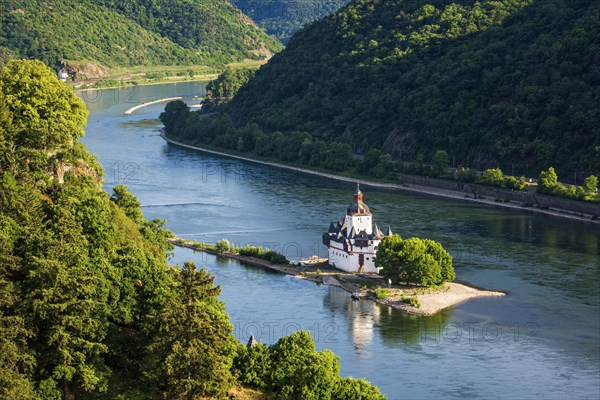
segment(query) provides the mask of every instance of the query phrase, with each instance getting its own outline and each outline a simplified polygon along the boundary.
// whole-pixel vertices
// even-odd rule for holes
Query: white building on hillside
[[[69,77],[69,75],[67,71],[63,69],[61,69],[58,73],[58,79],[64,82],[66,82]]]
[[[348,206],[343,222],[338,221],[337,225],[331,224],[328,231],[323,234],[323,244],[328,247],[329,263],[337,268],[348,272],[369,273],[377,273],[379,269],[375,268],[375,259],[377,248],[384,235],[372,220],[372,215],[368,207],[363,201],[363,195],[358,186],[354,201]],[[387,236],[392,236],[391,228],[388,227]]]

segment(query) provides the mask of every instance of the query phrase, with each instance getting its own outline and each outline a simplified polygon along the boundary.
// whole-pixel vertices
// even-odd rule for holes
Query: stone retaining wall
[[[447,180],[404,174],[400,173],[398,177],[401,182],[410,184],[461,192],[465,193],[465,195],[486,197],[503,200],[544,208],[549,208],[593,216],[600,216],[600,203],[591,203],[538,194],[533,191],[518,191],[470,183],[465,183]]]

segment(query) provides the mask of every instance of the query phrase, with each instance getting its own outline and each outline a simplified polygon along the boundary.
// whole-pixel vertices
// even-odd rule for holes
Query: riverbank
[[[469,196],[462,192],[443,189],[408,183],[398,184],[359,179],[288,165],[281,163],[262,160],[228,153],[187,144],[167,137],[162,128],[160,135],[165,141],[171,144],[182,147],[211,154],[269,166],[273,167],[345,182],[358,183],[364,186],[393,190],[397,190],[425,194],[433,196],[477,203],[489,206],[498,207],[520,211],[537,213],[584,222],[600,224],[600,220],[594,220],[591,216],[583,216],[563,210],[536,208],[508,202],[499,202],[494,198],[488,198],[480,196]]]
[[[201,244],[177,238],[168,240],[173,245],[198,251],[264,268],[272,271],[289,275],[316,283],[339,287],[351,294],[354,300],[371,300],[409,314],[429,316],[437,313],[442,310],[475,298],[505,296],[503,292],[483,290],[455,282],[447,283],[438,288],[425,288],[407,285],[387,287],[385,280],[382,276],[371,274],[353,274],[333,268],[327,264],[299,265],[287,264],[289,265],[275,264],[263,259],[235,254],[228,252],[220,253]]]
[[[110,69],[104,74],[99,75],[93,78],[70,83],[75,89],[80,91],[91,90],[126,88],[134,86],[160,85],[162,84],[192,82],[208,82],[217,78],[221,72],[226,68],[258,68],[266,62],[262,60],[244,60],[246,61],[227,64],[224,68],[213,67],[198,65],[162,66],[151,66],[119,67]]]
[[[123,82],[119,85],[101,86],[92,86],[85,84],[78,86],[73,86],[76,91],[81,92],[94,91],[98,90],[121,89],[128,89],[133,87],[142,86],[154,86],[158,85],[182,83],[199,82],[209,82],[217,78],[219,74],[209,74],[201,76],[192,78],[170,79],[153,81],[141,82]]]

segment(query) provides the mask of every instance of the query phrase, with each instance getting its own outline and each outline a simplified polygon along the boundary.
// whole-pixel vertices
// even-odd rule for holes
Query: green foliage
[[[460,167],[455,170],[453,177],[456,180],[460,182],[465,182],[469,183],[474,182],[476,181],[477,177],[476,171],[470,168]]]
[[[567,0],[434,1],[427,4],[414,0],[363,0],[352,2],[333,15],[310,25],[296,34],[285,50],[260,69],[225,108],[236,128],[255,123],[267,135],[278,130],[286,137],[295,131],[310,133],[312,144],[322,141],[328,146],[335,142],[348,144],[354,153],[365,154],[374,148],[404,161],[413,161],[420,152],[430,159],[436,149],[444,149],[461,165],[484,169],[498,166],[506,170],[514,164],[515,170],[531,175],[553,163],[562,174],[598,174],[600,137],[596,134],[600,116],[589,107],[600,95],[596,72],[600,41],[599,2],[590,0]],[[264,156],[270,156],[277,151],[266,150]]]
[[[165,260],[171,247],[166,240],[173,234],[164,230],[163,220],[146,221],[140,211],[138,200],[123,186],[116,187],[112,198],[102,190],[101,170],[96,161],[76,139],[83,134],[86,113],[83,103],[42,64],[35,61],[13,61],[0,71],[0,348],[0,397],[11,399],[112,398],[157,398],[185,393],[221,394],[227,389],[233,348],[232,328],[211,276],[187,263],[181,273],[169,267]],[[109,386],[109,379],[128,382],[127,388]]]
[[[237,93],[240,87],[247,83],[251,77],[255,74],[256,70],[247,68],[228,68],[215,80],[209,82],[206,88],[207,94],[205,99],[202,104],[204,109],[211,111],[217,106],[225,101],[231,100]]]
[[[437,176],[444,174],[445,169],[449,167],[449,157],[447,152],[443,150],[438,150],[434,155],[432,161],[433,165],[433,169]]]
[[[537,190],[542,193],[552,193],[558,185],[558,178],[556,173],[553,167],[551,167],[546,171],[542,171],[539,177]]]
[[[358,379],[346,377],[339,380],[331,398],[333,400],[385,400],[385,396],[381,394],[378,388],[372,385],[367,381],[363,379]]]
[[[267,346],[260,342],[249,348],[239,343],[237,352],[233,362],[232,372],[237,379],[243,383],[259,389],[265,389],[269,387],[270,375],[272,368],[270,356]]]
[[[282,254],[276,252],[272,250],[266,250],[259,246],[246,245],[238,251],[240,255],[253,257],[260,258],[264,259],[274,264],[289,264],[289,260]]]
[[[390,295],[390,294],[389,290],[379,287],[377,287],[374,292],[375,296],[375,298],[380,300],[388,298]]]
[[[414,307],[419,308],[420,308],[421,305],[417,297],[413,296],[409,297],[403,297],[401,301],[406,304],[408,304]]]
[[[274,35],[284,43],[287,43],[293,34],[307,24],[313,21],[321,18],[335,11],[347,3],[349,0],[229,0],[235,5],[248,15],[270,34]]]
[[[483,184],[494,186],[504,186],[504,177],[503,172],[498,168],[494,169],[488,169],[483,172],[480,181]]]
[[[445,282],[454,280],[456,276],[452,264],[452,258],[439,243],[428,239],[411,238],[404,240],[397,234],[390,237],[385,237],[378,248],[376,266],[381,268],[385,277],[395,283],[410,283],[422,286],[432,286],[439,285]]]
[[[586,194],[586,196],[595,197],[597,193],[598,189],[598,179],[595,175],[591,175],[584,180],[584,184],[583,186],[585,190]]]
[[[598,178],[593,175],[588,176],[584,181],[584,186],[570,185],[568,188],[560,182],[554,168],[550,167],[547,171],[542,171],[539,177],[537,191],[545,194],[577,200],[600,202],[600,197],[597,193],[598,182]]]
[[[271,389],[277,394],[277,398],[283,400],[310,399],[329,399],[333,391],[335,382],[338,377],[340,369],[338,359],[331,351],[327,350],[316,352],[314,343],[308,332],[302,331],[280,339],[277,343],[270,348],[272,369],[270,383]]]
[[[281,399],[311,398],[328,399],[335,390],[339,369],[337,358],[329,351],[317,352],[307,333],[284,338],[265,353],[265,346],[246,352],[239,351],[236,367],[232,368],[237,346],[232,334],[233,329],[212,276],[188,261],[180,271],[168,266],[165,260],[171,248],[166,239],[173,235],[164,229],[164,220],[146,221],[139,209],[139,201],[123,186],[115,186],[112,198],[102,190],[101,170],[96,161],[77,140],[85,123],[83,104],[39,61],[14,61],[0,71],[0,348],[0,397],[9,399],[114,398],[171,398],[224,397],[232,382],[232,370],[250,384],[276,390]],[[280,263],[277,253],[260,250],[264,257]],[[374,392],[361,382],[361,391]]]
[[[125,213],[127,216],[136,222],[140,223],[145,219],[140,209],[141,204],[136,197],[131,194],[126,186],[122,185],[118,185],[113,188],[113,195],[111,198]]]
[[[337,357],[328,349],[317,353],[313,339],[307,331],[301,331],[280,339],[276,344],[268,347],[260,343],[250,348],[240,345],[234,360],[233,372],[237,379],[248,385],[275,393],[277,399],[286,400],[306,399],[323,400],[347,400],[351,399],[378,400],[386,399],[378,389],[365,380],[339,377],[340,367]]]
[[[215,251],[219,253],[223,253],[228,252],[231,246],[231,245],[228,240],[224,239],[220,239],[222,240],[218,240],[215,245]]]
[[[131,0],[126,2],[114,0],[50,0],[42,3],[32,0],[17,0],[3,3],[4,8],[0,14],[0,56],[10,57],[37,58],[54,68],[63,60],[100,64],[109,67],[119,66],[197,64],[221,65],[246,59],[260,59],[273,52],[281,50],[282,46],[275,38],[267,36],[255,23],[247,23],[246,17],[225,0]]]
[[[42,179],[48,170],[54,169],[57,165],[66,161],[73,161],[72,143],[84,134],[83,128],[86,122],[88,113],[83,101],[76,96],[72,90],[58,81],[54,73],[38,61],[26,62],[10,61],[0,71],[0,91],[2,95],[0,106],[5,112],[2,143],[5,157],[2,170],[10,170],[17,176],[27,173],[32,173]],[[14,146],[12,151],[6,146]]]
[[[522,176],[513,184],[513,188],[517,190],[521,190],[525,189],[528,185],[525,177],[523,176]]]
[[[234,352],[234,339],[232,335],[233,327],[225,310],[224,304],[217,299],[221,288],[214,286],[214,278],[205,269],[197,270],[194,262],[186,262],[176,278],[176,283],[179,287],[177,295],[172,297],[170,301],[158,316],[158,334],[149,346],[148,375],[150,381],[166,391],[172,398],[195,398],[199,396],[223,397],[231,387],[230,370]]]

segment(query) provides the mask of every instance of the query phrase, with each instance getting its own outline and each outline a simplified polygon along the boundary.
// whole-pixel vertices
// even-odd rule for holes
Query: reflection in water
[[[349,325],[348,330],[351,334],[355,348],[356,353],[360,356],[364,356],[368,355],[367,349],[369,344],[373,341],[373,330],[379,319],[380,315],[380,310],[373,301],[363,300],[352,300],[349,293],[338,287],[329,286],[329,289],[324,297],[323,304],[333,311],[341,312],[345,315]]]
[[[443,337],[454,334],[454,330],[459,326],[453,326],[449,324],[451,317],[450,313],[443,311],[431,316],[421,316],[404,313],[386,306],[376,304],[376,307],[382,310],[380,319],[377,328],[384,342],[388,342],[392,344],[396,342],[400,342],[404,344],[413,344],[422,343],[428,341],[439,341]]]
[[[369,300],[352,300],[349,293],[337,287],[331,286],[324,297],[324,305],[333,311],[339,312],[344,314],[348,323],[348,329],[351,333],[356,352],[360,355],[365,355],[369,354],[367,350],[374,338],[374,330],[378,331],[384,341],[394,345],[398,342],[405,344],[414,344],[425,341],[439,341],[442,336],[447,334],[451,314],[447,312],[441,312],[431,316],[423,316],[407,314]]]

